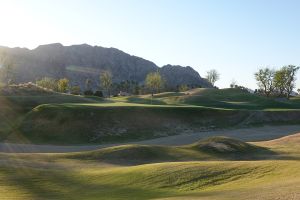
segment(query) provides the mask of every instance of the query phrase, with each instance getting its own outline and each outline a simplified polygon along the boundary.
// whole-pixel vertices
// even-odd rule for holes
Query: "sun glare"
[[[34,48],[41,44],[55,42],[59,40],[59,38],[64,36],[64,33],[57,30],[49,20],[50,16],[48,18],[38,17],[36,11],[28,4],[26,4],[26,1],[0,1],[0,19],[1,23],[0,42],[1,46],[17,47],[21,47]],[[43,13],[43,10],[38,11]]]

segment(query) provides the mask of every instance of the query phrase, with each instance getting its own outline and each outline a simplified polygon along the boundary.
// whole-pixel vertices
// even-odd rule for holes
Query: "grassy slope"
[[[297,109],[299,104],[296,98],[289,102],[282,102],[246,93],[236,89],[196,89],[183,93],[174,93],[170,92],[158,94],[151,101],[151,96],[147,95],[132,97],[119,97],[104,101],[98,98],[89,98],[78,96],[55,93],[39,89],[25,88],[14,88],[11,93],[0,96],[2,111],[0,134],[0,141],[7,138],[11,141],[24,140],[37,143],[68,144],[115,142],[121,142],[131,140],[138,140],[188,132],[194,132],[217,128],[223,128],[265,124],[294,124],[300,122],[300,113]],[[21,125],[16,128],[21,120]],[[29,111],[27,115],[23,114]]]
[[[87,104],[83,105],[73,104],[65,104],[63,105],[43,105],[36,108],[28,114],[22,124],[21,128],[24,134],[34,142],[65,143],[84,143],[122,141],[140,139],[144,139],[200,130],[206,129],[211,126],[218,127],[227,127],[236,125],[248,115],[245,112],[235,111],[214,110],[205,108],[191,107],[150,106],[121,105],[101,104]],[[231,118],[231,120],[225,122],[223,118]]]
[[[122,165],[143,164],[147,163],[183,161],[200,160],[238,160],[265,159],[277,154],[263,147],[253,145],[226,137],[211,137],[213,138],[206,139],[193,144],[182,146],[162,146],[140,145],[133,144],[131,145],[125,145],[107,148],[94,151],[77,153],[72,154],[70,158],[102,161],[108,163]]]
[[[145,139],[181,133],[202,131],[207,129],[235,127],[252,125],[271,124],[294,124],[300,122],[300,112],[289,108],[298,109],[298,102],[295,98],[292,102],[281,102],[247,93],[237,89],[224,89],[220,90],[212,89],[195,89],[184,93],[172,93],[172,92],[157,94],[151,101],[151,96],[146,95],[131,97],[117,97],[105,102],[92,103],[83,98],[77,99],[73,96],[68,99],[61,100],[61,102],[69,102],[82,99],[82,103],[73,103],[53,104],[53,102],[44,102],[52,104],[44,104],[37,107],[27,114],[20,127],[19,131],[26,136],[29,141],[36,143],[71,144],[120,142]],[[19,100],[23,102],[24,98]]]
[[[89,143],[122,142],[132,140],[140,140],[169,135],[196,132],[210,129],[239,127],[251,125],[272,124],[296,124],[300,122],[300,111],[289,111],[285,110],[281,111],[259,111],[218,109],[193,106],[146,105],[123,103],[99,103],[97,104],[58,104],[42,105],[37,107],[27,114],[20,128],[23,134],[31,141],[35,143],[78,144]]]
[[[80,96],[68,94],[64,94],[51,91],[49,91],[39,88],[35,86],[27,87],[15,86],[8,89],[7,88],[7,93],[6,90],[1,90],[0,88],[0,99],[4,99],[8,102],[9,102],[15,106],[22,108],[22,112],[27,112],[34,108],[35,107],[42,104],[65,103],[97,103],[103,99],[92,97],[94,98],[91,98]]]
[[[86,98],[86,97],[70,95],[57,93],[50,91],[44,90],[33,86],[29,88],[25,86],[21,87],[14,86],[8,89],[4,89],[0,88],[0,140],[7,138],[8,134],[18,126],[19,122],[23,119],[24,115],[35,107],[41,104],[59,103],[63,103],[67,102],[72,103],[97,103],[103,100],[102,99]]]
[[[210,153],[210,157],[216,159],[215,161],[200,161],[172,162],[167,149],[158,149],[166,157],[158,163],[129,166],[108,162],[109,158],[105,159],[99,159],[99,151],[96,151],[98,157],[89,158],[94,152],[85,152],[78,157],[78,153],[66,154],[30,154],[26,155],[6,154],[0,154],[1,161],[0,166],[0,198],[4,199],[10,197],[14,199],[72,199],[76,198],[85,199],[214,199],[218,200],[235,199],[299,199],[300,165],[299,161],[300,156],[299,141],[300,135],[289,139],[289,145],[284,145],[286,140],[255,143],[257,145],[283,154],[286,160],[275,160],[273,156],[270,160],[226,161],[217,161],[223,159]],[[231,147],[240,151],[249,151],[249,147],[257,149],[258,147],[226,138],[212,138],[183,148],[193,149],[216,143],[227,144],[229,143]],[[291,143],[297,147],[297,151],[290,152],[295,156],[287,158]],[[127,158],[136,157],[132,152],[127,152]],[[228,156],[228,151],[222,151],[223,156]],[[105,149],[106,153],[111,152],[111,149]],[[142,157],[143,160],[148,160],[148,156]],[[175,150],[174,154],[178,156],[179,152]],[[277,147],[281,145],[281,151]]]

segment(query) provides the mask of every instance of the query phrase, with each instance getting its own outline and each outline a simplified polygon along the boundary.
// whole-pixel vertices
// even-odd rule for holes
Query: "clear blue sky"
[[[216,83],[218,87],[228,87],[232,79],[236,79],[237,83],[252,88],[256,88],[256,83],[252,74],[261,66],[279,67],[289,64],[300,65],[300,1],[294,0],[208,0],[204,1],[196,0],[79,0],[0,0],[0,19],[1,23],[0,40],[0,45],[13,47],[17,46],[34,48],[41,44],[59,42],[65,45],[86,43],[106,47],[115,47],[131,54],[139,56],[152,61],[161,66],[167,64],[176,64],[193,67],[199,72],[201,76],[205,76],[207,70],[214,68],[220,72],[222,79]],[[297,86],[300,87],[300,81],[297,81]]]

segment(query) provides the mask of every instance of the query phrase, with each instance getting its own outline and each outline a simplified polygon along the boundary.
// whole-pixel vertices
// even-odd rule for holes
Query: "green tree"
[[[56,80],[52,78],[46,77],[45,77],[41,79],[36,81],[36,84],[41,87],[49,89],[56,91],[57,91],[57,85],[58,85]]]
[[[279,69],[281,70],[276,71],[274,77],[274,86],[277,91],[279,94],[279,96],[283,96],[284,94],[287,80],[287,76],[285,75],[287,75],[286,70],[282,69]]]
[[[59,79],[57,83],[57,87],[59,92],[63,92],[63,93],[67,92],[67,91],[69,88],[69,80],[66,78],[62,78],[64,79]]]
[[[217,82],[220,78],[220,74],[216,71],[218,70],[213,69],[209,71],[208,70],[206,77],[206,78],[214,87],[216,80]]]
[[[108,95],[109,98],[110,96],[110,92],[112,85],[112,76],[111,72],[107,71],[105,71],[100,74],[100,79],[101,85],[104,90],[106,90],[106,91]]]
[[[151,97],[152,95],[152,98],[154,93],[159,91],[163,86],[163,80],[159,72],[152,72],[150,73],[146,76],[146,78],[145,83],[147,88],[149,88],[151,92]]]
[[[274,84],[273,80],[275,73],[276,72],[272,69],[268,68],[260,68],[259,71],[254,74],[256,80],[258,84],[258,85],[262,91],[263,91],[266,96],[270,96],[270,95],[274,90]]]
[[[292,92],[295,87],[296,75],[296,74],[300,67],[299,67],[292,65],[287,65],[289,66],[285,66],[281,69],[285,72],[286,76],[286,82],[285,87],[286,95],[287,99],[289,99]]]

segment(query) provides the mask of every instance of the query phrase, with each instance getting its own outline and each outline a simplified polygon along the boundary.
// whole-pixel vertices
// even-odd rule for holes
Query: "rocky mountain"
[[[135,81],[142,84],[146,76],[150,72],[159,71],[166,81],[167,86],[175,88],[179,85],[183,84],[206,87],[211,87],[207,80],[202,78],[193,68],[187,67],[167,65],[160,68],[152,62],[139,57],[130,55],[124,52],[114,48],[105,48],[97,46],[92,46],[85,44],[80,45],[64,46],[58,43],[53,44],[42,45],[32,50],[24,48],[16,48],[0,47],[0,52],[13,62],[14,81],[18,83],[31,81],[33,82],[44,77],[61,78],[66,77],[71,80],[71,84],[84,87],[86,79],[88,78],[92,80],[92,87],[95,88],[99,85],[99,74],[105,70],[109,70],[113,75],[113,82],[119,82],[129,80]]]

